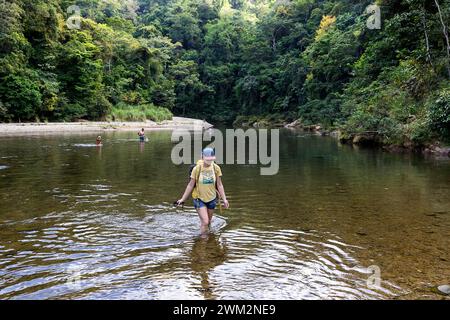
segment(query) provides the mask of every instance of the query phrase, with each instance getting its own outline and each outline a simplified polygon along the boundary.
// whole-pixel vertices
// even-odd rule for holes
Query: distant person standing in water
[[[144,128],[142,128],[138,133],[139,138],[140,142],[145,142],[145,137]]]
[[[99,134],[99,136],[97,136],[96,140],[96,144],[97,146],[101,146],[102,144],[102,138]]]
[[[190,176],[190,180],[181,199],[177,200],[175,204],[180,205],[186,201],[192,191],[193,202],[199,216],[201,224],[200,229],[201,234],[205,235],[209,228],[217,202],[221,198],[223,201],[225,209],[229,207],[221,177],[222,173],[220,167],[214,162],[215,158],[215,153],[213,148],[205,148],[202,153],[202,159],[198,161],[196,165],[192,170]],[[219,199],[217,199],[217,195],[219,195]]]

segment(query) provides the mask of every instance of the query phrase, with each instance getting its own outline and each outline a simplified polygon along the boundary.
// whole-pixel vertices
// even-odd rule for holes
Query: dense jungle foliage
[[[327,128],[340,128],[346,135],[361,132],[376,132],[385,143],[421,143],[435,139],[448,140],[450,135],[450,48],[448,30],[450,18],[450,0],[444,0],[283,0],[0,0],[0,121],[72,121],[80,119],[97,120],[163,120],[175,115],[198,117],[213,122],[230,122],[261,118],[277,122],[299,119],[306,124],[319,124]],[[373,3],[381,10],[378,18],[376,9],[366,10]]]

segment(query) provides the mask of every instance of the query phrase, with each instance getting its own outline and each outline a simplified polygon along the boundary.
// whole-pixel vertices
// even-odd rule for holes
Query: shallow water
[[[173,208],[172,202],[179,198],[187,181],[188,165],[174,166],[170,160],[170,131],[148,132],[149,143],[138,143],[133,133],[120,132],[103,134],[103,147],[82,147],[95,142],[96,134],[7,137],[0,138],[0,202],[0,299],[216,299],[318,299],[379,299],[442,298],[431,290],[435,286],[450,282],[450,162],[341,146],[333,138],[313,136],[294,131],[282,131],[280,145],[280,172],[274,176],[260,176],[258,165],[222,165],[224,184],[232,207],[213,220],[212,233],[208,238],[198,237],[198,219],[190,202],[183,208]],[[380,268],[381,286],[369,286],[373,268]]]

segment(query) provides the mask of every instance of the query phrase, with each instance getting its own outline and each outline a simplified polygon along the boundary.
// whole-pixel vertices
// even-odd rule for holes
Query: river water
[[[187,181],[188,165],[174,165],[170,159],[172,147],[170,130],[147,133],[151,141],[140,144],[134,133],[120,132],[103,133],[103,147],[93,146],[96,134],[82,134],[12,137],[0,137],[0,299],[415,299],[446,298],[435,293],[433,287],[450,283],[450,161],[446,159],[427,159],[412,155],[402,155],[341,145],[333,138],[310,135],[297,131],[281,130],[280,135],[280,168],[277,175],[261,177],[259,165],[222,165],[224,184],[231,206],[213,219],[212,232],[206,239],[198,236],[199,221],[190,200],[184,208],[173,208],[172,203],[181,196]]]

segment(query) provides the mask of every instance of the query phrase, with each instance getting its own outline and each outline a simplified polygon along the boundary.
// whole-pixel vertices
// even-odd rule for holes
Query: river
[[[170,131],[148,132],[150,142],[144,144],[138,143],[134,132],[115,132],[103,133],[103,147],[92,146],[96,135],[79,134],[0,137],[0,299],[419,299],[444,298],[433,291],[433,287],[450,282],[450,161],[340,145],[334,138],[306,134],[300,131],[280,130],[280,165],[278,175],[260,176],[260,165],[222,165],[223,179],[231,207],[213,219],[212,233],[206,238],[198,237],[198,219],[190,200],[184,208],[173,208],[172,203],[181,196],[187,182],[188,165],[174,165],[169,158],[173,147]]]

